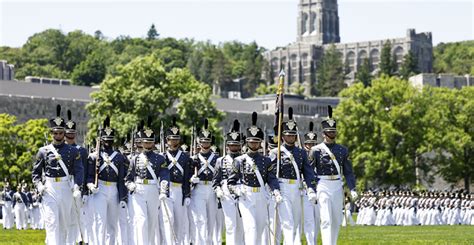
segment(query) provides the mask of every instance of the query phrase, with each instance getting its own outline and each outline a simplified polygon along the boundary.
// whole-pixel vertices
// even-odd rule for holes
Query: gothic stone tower
[[[297,33],[297,41],[315,44],[340,43],[339,28],[339,21],[337,0],[300,0],[298,8]]]

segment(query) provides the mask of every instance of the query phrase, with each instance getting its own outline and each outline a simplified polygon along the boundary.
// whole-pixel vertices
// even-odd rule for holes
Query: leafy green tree
[[[22,48],[23,53],[25,61],[25,63],[32,63],[36,64],[40,66],[48,65],[52,65],[57,67],[61,70],[66,70],[66,53],[68,46],[67,42],[66,37],[60,30],[52,29],[48,29],[42,32],[37,33],[30,37],[28,39],[26,43]]]
[[[153,40],[158,38],[159,36],[159,34],[156,29],[154,24],[153,23],[147,33],[147,40]]]
[[[116,75],[108,76],[101,84],[100,91],[95,92],[90,96],[96,101],[86,105],[91,117],[88,124],[90,129],[88,139],[93,138],[99,123],[104,120],[106,115],[110,115],[113,127],[117,129],[120,136],[125,136],[142,120],[146,120],[148,115],[155,117],[153,126],[156,131],[160,128],[160,119],[169,122],[174,104],[178,110],[180,122],[185,120],[196,122],[205,117],[209,117],[212,125],[217,125],[218,121],[222,119],[223,114],[218,111],[210,100],[210,88],[195,79],[189,71],[185,69],[174,68],[170,72],[166,71],[155,54],[136,58],[127,65],[118,67]],[[190,124],[182,126],[190,127]]]
[[[373,79],[370,69],[371,65],[369,59],[367,58],[365,58],[362,63],[359,67],[356,74],[356,80],[360,82],[366,87],[371,85],[372,77]]]
[[[384,44],[381,52],[379,69],[379,75],[380,75],[384,74],[389,76],[394,74],[396,68],[393,60],[391,48],[392,50],[392,46],[391,43],[388,39]]]
[[[445,88],[436,88],[426,87],[423,91],[423,97],[431,97],[436,99],[431,101],[428,111],[429,117],[425,118],[426,124],[430,125],[426,138],[428,143],[427,151],[431,152],[432,157],[431,161],[435,163],[436,169],[436,173],[440,174],[446,181],[454,184],[458,183],[460,179],[463,179],[465,189],[468,190],[474,178],[474,127],[472,122],[474,121],[474,87],[464,87],[460,90],[456,90]]]
[[[360,180],[361,188],[366,187],[395,184],[413,185],[417,183],[416,169],[426,173],[428,169],[426,162],[422,160],[422,154],[426,152],[426,146],[425,133],[428,127],[420,118],[424,117],[430,100],[424,100],[420,93],[406,81],[395,77],[383,76],[372,81],[372,86],[364,87],[362,83],[357,83],[341,92],[341,96],[344,98],[335,110],[335,116],[338,121],[338,141],[347,146],[350,150],[356,174]]]
[[[107,64],[108,66],[107,58],[102,51],[98,51],[92,53],[82,62],[76,67],[71,75],[72,81],[77,85],[89,86],[94,85],[100,84],[105,77],[107,72]]]
[[[399,73],[401,78],[406,80],[411,76],[415,75],[419,72],[417,66],[417,60],[415,56],[412,51],[409,51],[404,57],[403,62],[401,66],[400,71]]]
[[[17,69],[16,68],[15,75],[16,79],[23,79],[27,76],[47,77],[50,78],[69,78],[69,74],[66,72],[55,66],[50,64],[44,65],[40,65],[33,63],[27,63],[21,67]]]
[[[256,91],[256,95],[276,94],[277,90],[277,86],[276,84],[266,85],[265,83],[261,83],[257,88]]]
[[[435,73],[452,73],[456,74],[461,75],[469,74],[474,75],[474,41],[469,41],[449,43],[441,43],[436,46],[433,50],[434,58],[434,69]]]
[[[16,167],[14,167],[17,159],[16,146],[17,146],[16,135],[17,128],[15,125],[16,117],[8,114],[0,114],[0,171],[1,179],[7,178],[10,179],[15,179],[15,173],[17,173],[21,170]]]
[[[317,81],[316,88],[319,96],[337,96],[342,89],[346,87],[344,80],[345,75],[344,70],[344,65],[341,60],[340,53],[336,49],[335,45],[331,45],[329,49],[325,51],[323,56],[319,63],[317,73]]]
[[[304,95],[305,89],[305,87],[301,84],[296,82],[291,84],[289,90],[291,94],[300,95]]]
[[[100,41],[99,41],[92,36],[84,33],[84,32],[78,30],[78,31],[69,32],[66,36],[65,40],[67,44],[67,48],[65,52],[65,61],[64,70],[68,72],[72,72],[76,66],[85,61],[88,56],[92,53],[99,48]]]

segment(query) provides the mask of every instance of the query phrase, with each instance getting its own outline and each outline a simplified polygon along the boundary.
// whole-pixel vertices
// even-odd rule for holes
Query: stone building
[[[14,65],[6,63],[8,62],[4,60],[0,60],[0,80],[14,80],[15,78]]]
[[[402,63],[404,55],[411,51],[418,60],[418,67],[421,72],[432,72],[433,55],[432,54],[432,36],[430,32],[424,33],[418,33],[413,29],[408,29],[405,37],[352,43],[340,43],[338,7],[337,0],[300,0],[298,5],[297,36],[296,41],[284,47],[280,47],[266,53],[264,55],[269,64],[269,72],[275,83],[278,83],[278,75],[280,70],[284,69],[287,75],[285,78],[285,87],[288,92],[291,84],[298,83],[305,87],[305,95],[311,95],[311,89],[317,83],[316,74],[318,63],[322,57],[323,53],[333,44],[341,55],[343,63],[351,70],[347,76],[347,82],[351,83],[354,79],[359,66],[365,58],[368,58],[371,64],[371,70],[376,73],[380,60],[380,56],[383,45],[387,40],[391,42],[392,50],[392,54],[395,58],[398,66]]]
[[[410,82],[413,86],[421,89],[425,86],[439,87],[454,88],[461,89],[462,87],[469,86],[474,86],[474,77],[468,74],[463,76],[459,75],[449,74],[443,74],[423,73],[420,74],[416,75],[409,78]]]

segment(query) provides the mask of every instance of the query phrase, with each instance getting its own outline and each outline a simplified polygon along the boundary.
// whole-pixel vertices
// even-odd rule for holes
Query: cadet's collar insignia
[[[293,130],[296,125],[294,121],[289,121],[287,124],[288,128],[291,130]]]
[[[253,126],[249,128],[249,130],[252,135],[252,136],[256,136],[256,134],[260,131],[258,127],[254,126]]]
[[[175,136],[178,132],[179,130],[177,127],[173,127],[170,129]]]
[[[64,120],[62,118],[58,117],[53,120],[57,126],[61,125],[61,122]]]
[[[209,138],[208,137],[210,134],[211,133],[207,130],[203,130],[202,133],[205,138]]]
[[[314,139],[315,135],[313,132],[309,132],[311,133],[308,133],[308,138],[312,140]]]
[[[113,130],[109,127],[107,127],[104,129],[104,133],[105,132],[107,136],[110,136]]]
[[[327,124],[328,123],[330,127],[333,127],[335,123],[335,120],[334,120],[331,118],[327,120]]]
[[[236,140],[239,134],[236,132],[231,132],[230,135],[233,140]]]
[[[68,121],[66,124],[68,128],[72,128],[74,126],[74,122],[72,121]]]
[[[153,130],[149,129],[145,129],[147,130],[144,130],[145,135],[148,137],[149,137],[153,134]]]

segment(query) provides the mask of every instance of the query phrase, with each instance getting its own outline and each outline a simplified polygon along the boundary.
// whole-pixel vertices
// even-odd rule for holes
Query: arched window
[[[363,50],[359,52],[358,57],[358,65],[360,66],[367,57],[368,59],[367,51]]]
[[[346,58],[346,62],[350,70],[350,72],[356,71],[355,70],[355,53],[351,51],[347,53]]]
[[[373,49],[372,51],[371,49],[370,55],[371,71],[373,71],[377,69],[379,65],[380,59],[380,54],[378,49]]]
[[[398,46],[394,49],[393,55],[394,54],[396,60],[397,70],[400,68],[403,61],[404,49],[402,47]]]

